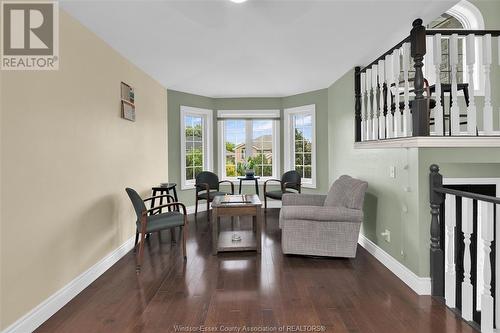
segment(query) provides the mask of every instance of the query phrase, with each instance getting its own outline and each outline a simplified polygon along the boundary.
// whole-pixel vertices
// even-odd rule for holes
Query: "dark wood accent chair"
[[[130,188],[125,189],[132,203],[137,216],[134,252],[136,250],[139,238],[139,233],[141,238],[137,258],[137,263],[136,272],[140,273],[143,258],[144,246],[144,242],[147,234],[167,229],[172,229],[180,226],[182,233],[182,248],[185,261],[187,259],[186,246],[186,242],[188,235],[188,225],[187,214],[185,205],[179,202],[175,202],[174,197],[170,195],[161,195],[143,199],[139,195],[136,191]],[[154,199],[166,197],[168,203],[147,209],[145,203]],[[174,210],[163,213],[160,213],[160,208],[174,208]]]
[[[268,197],[272,199],[278,200],[282,199],[283,194],[288,193],[296,193],[293,191],[289,191],[289,189],[294,190],[301,194],[301,177],[299,173],[295,170],[291,170],[286,172],[282,175],[281,180],[275,179],[270,179],[264,182],[264,195],[265,209],[267,209],[267,199]],[[267,191],[267,182],[277,182],[281,184],[280,190],[271,191]]]
[[[210,216],[209,211],[210,207],[210,203],[214,198],[214,197],[219,195],[234,194],[234,185],[231,181],[227,180],[219,181],[219,177],[215,173],[208,171],[203,171],[197,175],[195,180],[196,194],[195,212],[195,216],[197,216],[198,204],[198,200],[206,200],[207,204],[207,219],[210,220]],[[224,192],[220,191],[220,184],[228,182],[231,186],[231,193]]]

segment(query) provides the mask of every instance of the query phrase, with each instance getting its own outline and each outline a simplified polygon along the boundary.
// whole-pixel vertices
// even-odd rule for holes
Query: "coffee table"
[[[213,216],[212,221],[212,235],[213,245],[212,254],[215,255],[219,252],[240,251],[254,251],[261,252],[261,208],[262,204],[259,198],[256,194],[251,194],[247,195],[239,195],[217,196],[212,201]],[[252,230],[228,231],[219,231],[219,218],[222,216],[235,217],[248,216],[252,216]],[[242,238],[236,242],[231,238],[236,233]]]

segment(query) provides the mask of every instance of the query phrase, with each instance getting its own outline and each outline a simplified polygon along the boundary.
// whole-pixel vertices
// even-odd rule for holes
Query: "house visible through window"
[[[182,188],[188,188],[194,185],[196,176],[204,170],[211,170],[210,158],[211,132],[212,111],[210,110],[181,106],[181,162]]]
[[[264,178],[277,177],[279,172],[279,166],[278,162],[279,158],[279,122],[275,117],[280,115],[274,111],[270,115],[261,110],[261,117],[267,116],[270,119],[253,119],[248,117],[257,117],[254,111],[246,111],[245,119],[237,118],[244,114],[240,111],[220,111],[223,116],[219,121],[219,139],[221,142],[221,173],[224,178],[234,178],[240,176],[244,176],[246,170],[253,170],[256,176]]]
[[[307,105],[307,106],[285,109],[285,171],[294,169],[301,175],[304,186],[316,187],[316,179],[315,132],[315,105]]]

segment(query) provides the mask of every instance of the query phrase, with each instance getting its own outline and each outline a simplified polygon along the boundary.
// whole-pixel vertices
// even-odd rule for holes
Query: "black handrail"
[[[434,187],[433,191],[444,194],[449,194],[461,197],[463,197],[475,200],[487,202],[500,205],[500,198],[469,192],[452,189],[444,187]]]
[[[391,48],[379,57],[377,58],[371,63],[360,70],[360,72],[366,72],[366,70],[370,68],[374,65],[378,63],[379,60],[384,60],[386,55],[387,55],[391,54],[394,50],[402,47],[402,45],[408,42],[410,42],[410,35],[403,40]]]
[[[450,35],[454,34],[461,35],[465,36],[470,34],[482,36],[490,34],[493,36],[500,36],[500,30],[460,30],[440,29],[429,29],[431,30],[426,30],[426,35],[434,35],[438,34],[445,35]]]

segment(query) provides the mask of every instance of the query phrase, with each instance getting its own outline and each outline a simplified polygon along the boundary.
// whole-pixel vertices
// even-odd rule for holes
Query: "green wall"
[[[329,116],[328,121],[328,139],[330,155],[329,170],[330,183],[344,173],[367,181],[369,185],[364,207],[365,217],[362,229],[364,235],[414,272],[419,272],[421,245],[418,237],[414,236],[419,234],[418,219],[418,149],[354,149],[354,71],[349,71],[329,88],[328,93]],[[391,230],[391,243],[385,242],[380,234],[386,229]],[[392,165],[396,168],[396,178],[389,178],[389,170]]]
[[[181,190],[180,185],[181,181],[180,160],[180,105],[210,109],[214,110],[213,137],[214,159],[213,164],[214,172],[218,173],[218,155],[216,110],[244,110],[279,109],[283,116],[283,109],[293,107],[311,104],[316,104],[317,170],[317,189],[304,189],[304,192],[318,192],[323,193],[328,190],[328,169],[320,167],[328,162],[328,147],[326,143],[328,138],[327,130],[328,108],[328,89],[323,89],[287,97],[245,98],[210,98],[172,90],[168,90],[168,112],[169,132],[168,136],[169,162],[169,181],[178,183],[178,189],[179,199],[188,206],[194,205],[194,190]],[[283,170],[283,135],[284,131],[283,124],[283,117],[281,117],[280,128],[280,160],[281,174]],[[243,189],[243,193],[254,193],[253,185],[247,182]],[[261,198],[263,190],[260,185]],[[223,190],[230,190],[226,186]],[[235,191],[239,190],[236,185]]]

